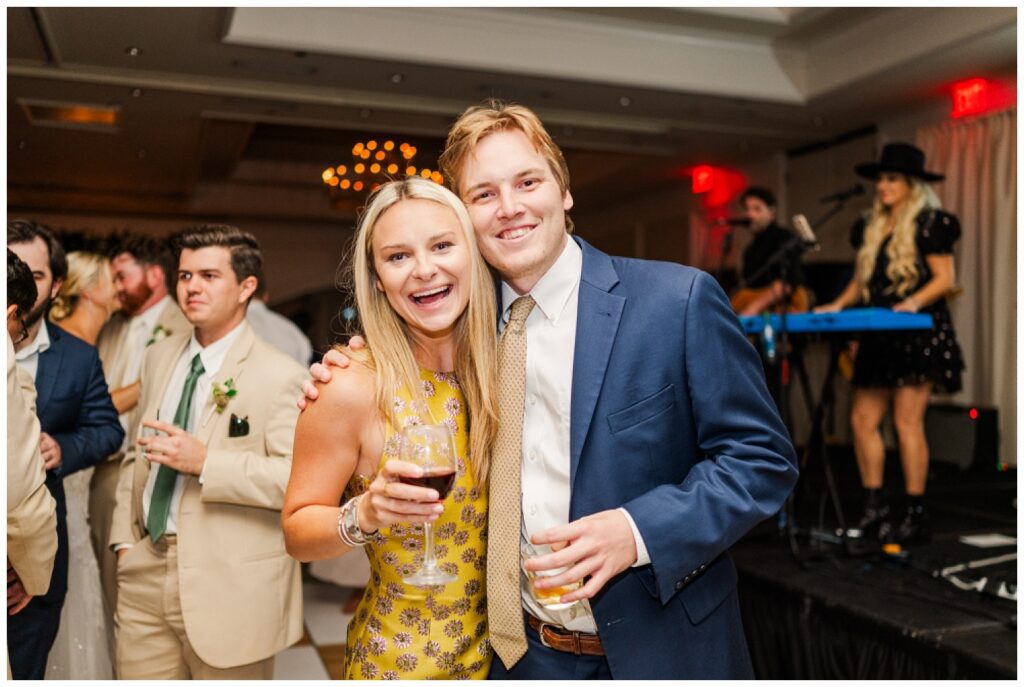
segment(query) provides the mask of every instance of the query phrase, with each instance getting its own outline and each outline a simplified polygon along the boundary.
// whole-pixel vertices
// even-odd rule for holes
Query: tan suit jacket
[[[49,588],[57,548],[56,503],[46,487],[44,463],[40,453],[40,424],[34,411],[35,390],[28,375],[20,372],[15,363],[15,353],[11,340],[7,336],[7,555],[27,593],[33,596],[42,596]]]
[[[267,659],[300,639],[302,632],[302,601],[299,563],[286,554],[279,515],[290,472],[293,442],[298,413],[295,403],[307,374],[303,367],[256,337],[246,323],[215,378],[219,385],[232,378],[237,392],[222,413],[216,412],[212,397],[195,400],[203,405],[195,435],[206,444],[208,450],[202,485],[197,476],[187,476],[177,519],[178,564],[182,613],[189,641],[201,661],[218,668],[229,668]],[[133,441],[123,461],[110,544],[140,541],[145,533],[142,496],[151,466],[137,449],[141,425],[132,430]],[[155,418],[176,363],[188,344],[191,330],[150,346],[145,356],[141,378],[140,419]],[[249,435],[231,438],[228,434],[230,415],[248,418]],[[130,565],[131,550],[124,557],[120,565]]]
[[[128,359],[126,341],[132,319],[120,311],[113,315],[101,331],[97,341],[97,347],[109,388],[113,391],[133,383],[138,379],[132,374],[130,379],[127,371]],[[187,332],[191,333],[192,327],[177,304],[173,300],[165,307],[157,320],[157,326],[162,327],[169,337]],[[136,427],[138,406],[128,412],[127,428]],[[120,450],[110,456],[107,460],[120,460],[124,456]]]

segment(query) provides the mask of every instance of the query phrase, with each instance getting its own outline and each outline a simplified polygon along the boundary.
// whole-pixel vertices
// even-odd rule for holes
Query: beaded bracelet
[[[358,525],[358,504],[362,495],[352,498],[341,507],[338,518],[337,531],[340,540],[347,545],[354,548],[363,546],[368,542],[368,538],[377,532],[364,533]]]

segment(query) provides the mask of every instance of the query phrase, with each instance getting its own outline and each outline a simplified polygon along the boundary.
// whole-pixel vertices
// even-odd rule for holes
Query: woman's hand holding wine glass
[[[435,521],[443,510],[437,490],[426,486],[416,486],[414,480],[423,479],[425,469],[414,463],[391,459],[384,464],[360,501],[358,513],[358,525],[365,532],[370,532],[399,523],[423,523]]]

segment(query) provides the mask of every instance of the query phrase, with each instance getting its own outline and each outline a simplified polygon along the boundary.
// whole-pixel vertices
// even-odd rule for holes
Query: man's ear
[[[240,284],[241,288],[240,298],[239,303],[246,303],[255,291],[258,285],[258,281],[256,277],[251,275],[243,279]]]
[[[14,317],[17,311],[18,307],[16,304],[11,304],[7,306],[7,320],[9,321],[13,317]]]
[[[64,280],[62,279],[54,280],[51,288],[50,299],[55,299],[62,285]]]
[[[144,274],[147,287],[152,290],[156,290],[161,285],[166,286],[165,275],[163,268],[157,265],[150,265],[145,267]]]

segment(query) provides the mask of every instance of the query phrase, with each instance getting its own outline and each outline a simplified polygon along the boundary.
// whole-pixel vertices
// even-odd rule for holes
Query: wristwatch
[[[345,544],[351,547],[357,547],[364,546],[370,537],[377,533],[377,530],[370,532],[365,532],[358,526],[358,505],[362,495],[358,495],[346,502],[340,509],[338,523],[338,536]]]

